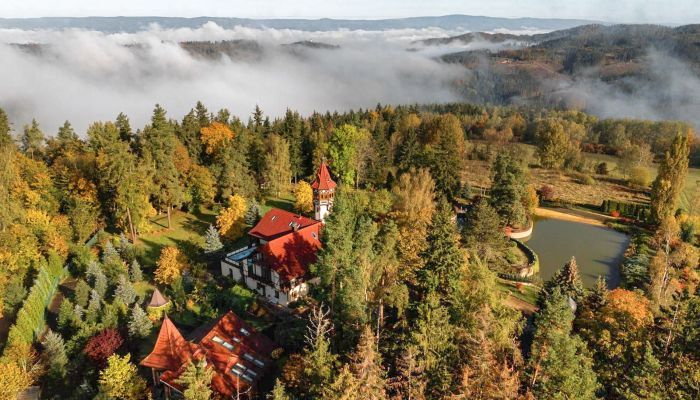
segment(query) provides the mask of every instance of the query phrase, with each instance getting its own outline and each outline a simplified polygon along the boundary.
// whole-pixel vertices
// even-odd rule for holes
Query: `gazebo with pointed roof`
[[[149,308],[160,308],[170,303],[170,301],[157,289],[159,288],[155,288],[150,301],[148,305]]]
[[[140,365],[151,368],[153,376],[154,384],[158,383],[160,374],[165,371],[177,370],[185,363],[193,358],[193,354],[196,349],[188,342],[184,338],[169,318],[166,316],[163,321],[156,342],[152,351],[140,363]]]

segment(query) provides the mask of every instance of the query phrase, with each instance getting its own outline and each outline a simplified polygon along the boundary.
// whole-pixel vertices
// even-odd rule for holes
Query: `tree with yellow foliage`
[[[35,350],[27,343],[12,343],[6,348],[3,355],[0,359],[0,399],[12,399],[17,398],[19,394],[34,384],[44,371],[43,367]]]
[[[182,272],[189,269],[189,263],[186,256],[177,248],[173,246],[168,246],[162,249],[161,254],[156,264],[157,268],[155,272],[155,280],[159,283],[168,285],[181,276]]]
[[[202,128],[200,132],[201,140],[205,147],[206,154],[213,154],[223,147],[234,138],[234,134],[227,125],[219,122],[214,122],[210,125]]]
[[[239,195],[234,195],[229,198],[229,207],[223,209],[217,218],[217,226],[221,235],[226,238],[233,241],[241,237],[243,233],[243,229],[245,225],[245,221],[244,220],[247,209],[247,204],[245,199]]]
[[[294,189],[295,201],[295,209],[301,213],[309,213],[313,211],[313,191],[310,185],[305,181],[299,181],[296,185]]]
[[[130,360],[130,354],[126,354],[123,358],[115,354],[108,358],[108,364],[106,368],[100,372],[99,383],[99,388],[100,394],[110,399],[129,400],[135,400],[144,399],[146,392],[146,381],[138,375],[137,368]]]

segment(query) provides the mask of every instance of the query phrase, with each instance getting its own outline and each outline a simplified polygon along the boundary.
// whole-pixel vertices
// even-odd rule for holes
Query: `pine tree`
[[[421,287],[423,293],[432,292],[439,294],[445,305],[460,301],[455,296],[459,293],[466,262],[466,258],[459,246],[459,236],[449,203],[442,197],[438,202],[438,207],[429,230],[428,239],[428,245],[423,257],[425,264],[424,268],[419,272],[421,279]]]
[[[386,389],[387,385],[385,374],[381,364],[381,357],[376,348],[376,338],[369,326],[365,326],[361,336],[356,350],[351,356],[350,368],[358,384],[356,388],[355,395],[362,399],[375,400],[387,399]]]
[[[129,118],[123,113],[119,113],[115,121],[115,125],[119,132],[119,136],[121,140],[130,143],[132,140],[133,133],[131,129]]]
[[[204,247],[205,253],[215,253],[223,249],[223,245],[221,241],[219,233],[213,225],[209,225],[209,227],[205,233],[204,242]]]
[[[58,327],[64,330],[72,325],[73,320],[75,315],[74,311],[74,307],[70,300],[66,298],[64,298],[60,305],[57,319]]]
[[[652,211],[652,218],[657,222],[661,222],[666,218],[674,214],[679,202],[680,196],[684,186],[688,168],[691,138],[689,134],[678,134],[674,139],[670,149],[666,153],[664,158],[659,167],[657,176],[652,185],[651,201]]]
[[[86,307],[89,300],[90,292],[90,287],[83,279],[78,279],[77,283],[74,290],[74,300],[76,304],[82,307]]]
[[[494,208],[490,206],[487,200],[482,198],[475,203],[469,211],[467,215],[467,222],[463,225],[462,236],[462,241],[467,248],[475,252],[483,261],[488,262],[504,251],[507,245],[507,241],[499,215]]]
[[[66,373],[66,366],[68,363],[68,358],[65,343],[61,335],[53,331],[49,330],[42,341],[44,363],[48,366],[51,372],[57,376],[64,377]]]
[[[285,385],[279,380],[281,379],[276,379],[275,384],[273,389],[267,396],[267,400],[292,400],[290,396],[286,392]]]
[[[578,267],[574,256],[572,258],[545,283],[538,299],[538,304],[541,308],[545,304],[546,300],[553,292],[558,287],[562,294],[571,298],[579,304],[584,298],[584,290]]]
[[[553,291],[546,300],[535,321],[535,330],[528,367],[528,385],[536,398],[559,399],[595,399],[598,386],[597,379],[592,366],[593,362],[585,343],[576,335],[571,332],[574,315],[567,301],[567,296],[556,286]]]
[[[29,155],[31,159],[41,158],[43,154],[45,138],[44,134],[41,130],[37,121],[33,119],[30,126],[25,124],[21,140],[22,144],[22,151]]]
[[[98,321],[99,313],[101,309],[102,305],[102,298],[97,291],[93,289],[91,292],[86,314],[86,322],[94,323]]]
[[[140,281],[143,279],[141,267],[137,260],[135,258],[130,265],[129,273],[131,281],[135,283]]]
[[[493,180],[490,193],[490,203],[500,216],[504,224],[513,227],[521,227],[527,220],[526,211],[521,201],[525,192],[526,181],[521,167],[519,163],[511,158],[507,153],[501,152],[497,156],[493,166]]]
[[[146,313],[138,304],[134,304],[132,311],[131,317],[129,321],[128,326],[129,334],[135,337],[147,337],[150,333],[153,326],[151,321]]]
[[[184,371],[175,382],[185,387],[185,389],[183,393],[185,400],[208,400],[212,397],[213,393],[211,389],[211,382],[214,375],[213,369],[207,365],[206,360],[203,358],[196,364],[190,361]]]
[[[396,376],[392,378],[389,383],[389,387],[392,393],[392,398],[396,398],[418,400],[426,400],[425,394],[427,381],[424,372],[424,364],[419,361],[417,357],[417,350],[415,346],[409,344],[400,356],[396,361]]]
[[[13,139],[11,133],[11,129],[8,117],[5,111],[0,107],[0,147],[8,146],[13,143]]]
[[[120,275],[118,284],[115,290],[114,295],[115,300],[119,300],[126,305],[129,305],[135,302],[136,298],[136,292],[131,282],[127,279],[125,275]]]
[[[328,319],[328,315],[329,311],[324,311],[322,305],[318,308],[313,309],[310,315],[306,334],[305,338],[307,346],[304,351],[302,361],[303,368],[302,375],[304,380],[308,386],[306,389],[309,396],[313,398],[321,396],[327,386],[332,382],[335,364],[338,358],[331,353],[328,335],[332,327],[331,323]]]

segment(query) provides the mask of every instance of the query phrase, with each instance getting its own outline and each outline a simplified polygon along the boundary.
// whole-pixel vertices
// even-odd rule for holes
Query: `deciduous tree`
[[[99,382],[99,394],[98,398],[121,400],[138,400],[146,397],[146,381],[138,375],[137,367],[130,361],[130,353],[122,357],[118,355],[114,354],[107,359],[107,367],[100,372]]]
[[[658,169],[658,174],[652,185],[651,201],[652,211],[652,217],[658,222],[669,216],[673,215],[677,207],[681,192],[684,186],[688,168],[690,147],[690,133],[685,134],[678,134],[674,139],[670,148],[666,153]]]
[[[211,382],[215,373],[212,368],[208,366],[204,358],[195,364],[191,360],[181,375],[175,382],[186,387],[183,393],[185,400],[208,400],[212,397],[213,393],[211,389]]]
[[[155,280],[159,283],[169,285],[175,280],[181,277],[183,272],[189,269],[189,262],[186,257],[177,247],[171,246],[166,246],[161,251],[160,257],[156,263],[157,267],[155,274]]]
[[[307,182],[302,180],[302,181],[297,182],[294,188],[295,204],[295,209],[300,212],[306,214],[310,213],[314,210],[313,199],[313,191],[311,187]]]
[[[221,212],[217,218],[217,226],[221,235],[222,236],[232,241],[236,240],[242,235],[245,224],[244,218],[247,210],[246,201],[241,195],[234,195],[229,198],[229,206],[221,211]]]

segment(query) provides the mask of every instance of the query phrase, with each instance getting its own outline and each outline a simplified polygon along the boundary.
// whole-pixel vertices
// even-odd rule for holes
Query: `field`
[[[594,175],[595,181],[591,184],[580,183],[578,175],[570,173],[544,169],[534,166],[529,169],[530,180],[536,189],[546,184],[551,185],[555,188],[555,197],[566,203],[582,205],[600,205],[603,200],[610,199],[631,202],[649,202],[649,191],[639,190],[628,187],[624,178],[617,168],[618,157],[600,154],[582,153],[586,162],[590,167],[602,162],[607,163],[610,173],[606,175]],[[700,214],[700,189],[700,169],[690,167],[684,190],[681,196],[680,207],[695,215]],[[490,165],[488,161],[472,160],[467,160],[463,180],[471,185],[477,194],[480,190],[490,188]],[[535,146],[523,144],[515,144],[525,156],[531,166],[536,163]],[[655,177],[657,172],[657,164],[648,168],[651,178]]]

